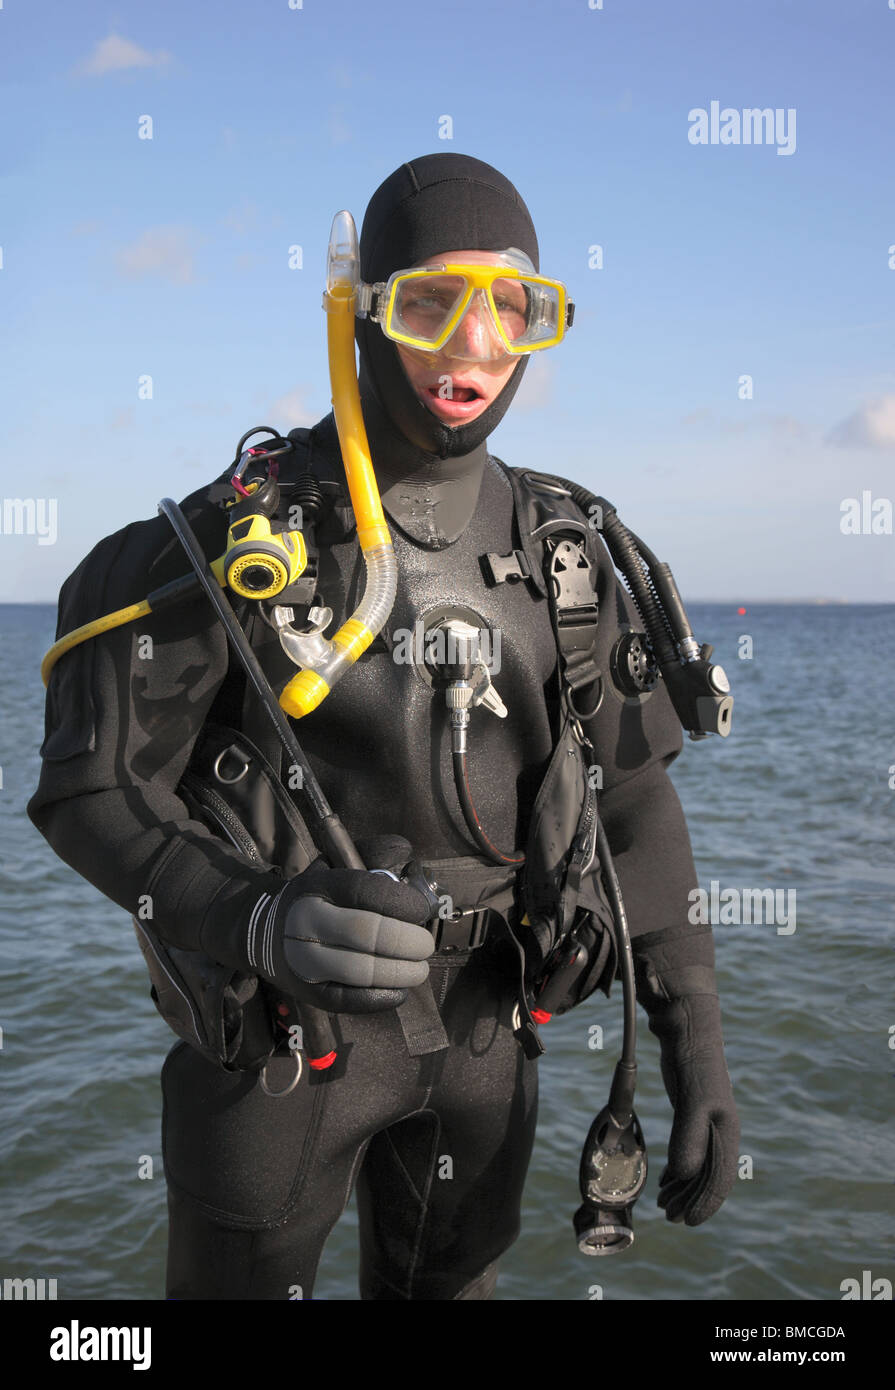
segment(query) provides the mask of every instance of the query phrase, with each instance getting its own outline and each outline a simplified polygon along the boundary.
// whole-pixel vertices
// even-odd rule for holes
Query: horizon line
[[[740,606],[746,607],[750,605],[782,606],[791,605],[822,606],[895,606],[895,600],[859,598],[848,599],[823,596],[785,596],[773,598],[719,598],[687,597],[686,604],[706,604]],[[58,606],[58,597],[49,599],[0,599],[0,606]]]

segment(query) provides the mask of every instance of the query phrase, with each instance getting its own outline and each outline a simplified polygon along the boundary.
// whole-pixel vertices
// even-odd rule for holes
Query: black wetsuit
[[[513,1036],[514,983],[499,956],[500,924],[484,947],[460,957],[432,957],[432,982],[452,1044],[450,1052],[408,1057],[395,1014],[337,1018],[342,1077],[308,1076],[285,1098],[266,1096],[255,1073],[227,1074],[179,1042],[164,1067],[164,1152],[171,1199],[170,1297],[286,1298],[294,1285],[309,1297],[321,1248],[357,1177],[363,1229],[363,1289],[366,1297],[454,1298],[513,1241],[536,1120],[536,1069]],[[477,558],[486,551],[509,552],[515,543],[511,492],[498,463],[486,460],[475,516],[455,543],[428,549],[392,523],[399,570],[399,594],[385,633],[315,713],[296,726],[303,748],[352,836],[401,833],[427,863],[453,860],[457,869],[482,865],[454,798],[444,706],[411,664],[395,662],[387,648],[435,603],[462,604],[501,634],[501,669],[493,680],[509,711],[504,721],[480,708],[471,727],[471,774],[477,809],[490,837],[505,850],[524,845],[532,800],[552,746],[548,708],[556,651],[546,604],[524,584],[487,587]],[[225,640],[204,598],[103,635],[63,657],[50,683],[43,775],[28,812],[61,857],[129,912],[151,891],[154,925],[164,939],[195,947],[202,925],[244,913],[271,878],[189,816],[175,790],[229,665]],[[681,927],[695,876],[683,814],[664,767],[681,747],[681,730],[662,686],[647,699],[624,699],[608,680],[603,702],[587,728],[604,778],[600,809],[618,870],[633,935]],[[136,524],[100,543],[62,590],[59,631],[138,599],[185,567],[162,518]],[[320,589],[340,621],[354,606],[362,573],[355,536],[338,511],[321,533]],[[637,619],[600,541],[594,538],[601,617],[596,661],[604,670],[621,625]],[[211,556],[222,551],[226,521],[201,491],[183,504]],[[276,689],[295,671],[269,628],[257,621],[250,629]],[[311,435],[311,464],[323,478],[337,473],[336,436],[330,416]],[[288,1057],[268,1068],[270,1090],[287,1086],[293,1064]]]
[[[383,1299],[488,1297],[497,1259],[515,1237],[536,1118],[536,1067],[513,1033],[518,980],[508,968],[500,919],[494,912],[486,944],[459,956],[432,956],[430,976],[450,1041],[446,1051],[410,1056],[395,1012],[335,1017],[340,1065],[330,1073],[308,1074],[283,1098],[266,1095],[256,1072],[227,1073],[179,1042],[164,1065],[164,1151],[171,1217],[168,1293],[172,1298],[310,1298],[320,1251],[356,1180],[361,1212],[362,1297]],[[460,606],[468,620],[501,633],[500,668],[493,681],[509,712],[503,720],[479,707],[471,716],[469,768],[473,798],[487,836],[504,851],[524,849],[534,799],[554,742],[556,648],[546,601],[528,582],[488,586],[480,557],[508,553],[518,545],[510,485],[483,443],[511,400],[526,363],[523,357],[501,394],[473,424],[449,430],[417,399],[378,326],[359,323],[364,413],[398,564],[398,597],[384,633],[296,732],[325,792],[353,837],[400,834],[423,861],[447,871],[456,908],[464,908],[464,874],[484,863],[459,811],[452,779],[446,709],[412,663],[394,659],[401,634],[440,605]],[[225,636],[204,597],[89,640],[60,659],[49,684],[43,773],[28,813],[59,855],[128,913],[150,894],[154,928],[162,938],[188,949],[211,945],[246,919],[261,893],[283,886],[274,871],[254,865],[190,814],[176,790],[213,703],[227,691],[228,713],[256,737],[265,726],[250,695],[234,712]],[[686,934],[688,894],[696,879],[684,817],[665,768],[681,747],[681,728],[662,685],[648,696],[625,699],[609,677],[609,654],[622,628],[640,624],[598,536],[590,535],[600,613],[595,659],[605,676],[603,701],[586,728],[602,773],[600,811],[618,871],[633,936]],[[526,208],[498,171],[464,156],[436,155],[402,166],[371,199],[362,236],[362,274],[371,283],[444,247],[523,248],[537,265],[537,244]],[[135,601],[189,568],[166,519],[136,523],[100,543],[62,588],[59,633]],[[347,509],[338,508],[319,526],[320,592],[338,624],[354,611],[365,570]],[[330,416],[280,465],[283,480],[308,465],[325,480],[344,477]],[[240,615],[276,690],[295,672],[272,630],[244,605]],[[227,521],[203,488],[183,505],[210,559],[223,553]],[[269,1090],[286,1088],[295,1066],[289,1055],[267,1068]],[[562,474],[561,451],[543,465]]]

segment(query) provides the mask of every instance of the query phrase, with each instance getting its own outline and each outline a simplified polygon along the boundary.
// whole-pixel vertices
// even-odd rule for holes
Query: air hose
[[[41,664],[41,675],[44,686],[48,685],[50,674],[57,661],[71,649],[96,636],[134,621],[143,616],[197,595],[202,590],[199,581],[193,573],[176,579],[153,591],[141,601],[110,613],[77,628],[60,638],[46,653]]]
[[[452,760],[455,785],[460,806],[468,829],[471,835],[485,855],[494,863],[502,865],[512,864],[521,866],[525,861],[524,856],[507,855],[496,848],[484,832],[472,799],[469,787],[465,739],[462,747],[458,746],[458,741],[455,731],[452,741]]]

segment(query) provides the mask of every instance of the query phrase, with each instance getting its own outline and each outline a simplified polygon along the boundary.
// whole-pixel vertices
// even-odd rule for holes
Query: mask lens
[[[513,343],[523,340],[530,327],[532,316],[532,297],[531,288],[523,281],[515,279],[496,279],[493,283],[491,293],[499,321],[508,339]]]
[[[395,288],[393,303],[389,317],[388,328],[423,342],[436,342],[451,318],[465,290],[465,282],[462,276],[439,274],[429,274],[400,280]]]

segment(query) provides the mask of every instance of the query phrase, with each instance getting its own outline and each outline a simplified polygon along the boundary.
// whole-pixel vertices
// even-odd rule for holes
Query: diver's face
[[[515,369],[521,357],[502,352],[496,359],[489,356],[499,342],[487,308],[477,293],[457,329],[440,353],[430,353],[396,344],[405,373],[420,399],[439,420],[450,426],[465,424],[483,414],[500,393]],[[469,250],[441,251],[418,264],[422,266],[443,262],[495,265],[502,264],[497,253]]]

